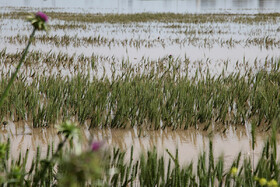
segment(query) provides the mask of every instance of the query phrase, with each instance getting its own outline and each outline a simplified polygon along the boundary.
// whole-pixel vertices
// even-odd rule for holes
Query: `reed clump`
[[[0,116],[17,121],[22,120],[33,121],[33,127],[47,126],[55,123],[60,120],[76,118],[81,124],[89,123],[91,128],[98,127],[124,128],[129,127],[145,127],[149,129],[163,129],[167,127],[185,129],[192,127],[207,130],[210,124],[214,123],[242,125],[254,119],[257,125],[269,129],[273,120],[279,118],[279,65],[277,61],[271,64],[268,69],[257,72],[248,71],[243,76],[239,73],[221,74],[220,76],[212,75],[207,70],[205,77],[198,69],[193,77],[188,77],[188,71],[181,71],[187,67],[171,58],[165,64],[149,67],[148,71],[135,70],[131,64],[123,63],[118,73],[112,69],[112,74],[109,78],[104,70],[103,76],[98,77],[85,72],[79,72],[71,77],[55,75],[43,76],[34,75],[30,81],[26,82],[27,77],[23,74],[19,75],[6,101],[0,111]],[[9,73],[1,75],[0,93],[6,87],[6,81],[9,77]]]

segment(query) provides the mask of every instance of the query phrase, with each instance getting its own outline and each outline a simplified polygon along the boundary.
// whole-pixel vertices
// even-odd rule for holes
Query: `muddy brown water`
[[[89,149],[89,143],[93,141],[104,141],[106,150],[115,147],[117,147],[124,151],[127,151],[126,158],[129,159],[131,146],[134,146],[134,153],[133,157],[135,161],[142,153],[155,147],[159,155],[163,155],[166,161],[170,158],[169,157],[166,151],[167,148],[172,154],[175,154],[177,147],[179,151],[179,158],[180,164],[185,165],[191,162],[196,163],[199,155],[204,151],[209,151],[209,133],[193,129],[185,130],[179,130],[173,131],[168,129],[155,131],[151,130],[142,130],[140,134],[138,129],[127,129],[123,130],[119,129],[104,129],[106,130],[97,129],[87,130],[87,128],[81,128],[83,139],[83,149]],[[30,152],[30,156],[27,163],[31,164],[32,159],[32,155],[35,155],[38,146],[40,147],[42,156],[45,156],[48,145],[53,142],[55,146],[64,138],[62,136],[57,134],[57,130],[53,127],[45,128],[33,128],[26,123],[14,123],[10,122],[5,126],[1,126],[0,132],[1,140],[5,142],[9,136],[11,143],[11,154],[13,158],[17,158],[20,152],[24,154],[27,148]],[[269,132],[263,133],[258,133],[256,137],[256,147],[254,151],[252,150],[251,141],[249,130],[243,127],[234,128],[232,127],[228,127],[226,132],[214,131],[212,138],[213,142],[214,156],[216,159],[223,154],[225,162],[225,167],[229,168],[232,162],[241,150],[243,158],[248,157],[255,158],[255,163],[261,153],[264,142],[269,136]],[[276,142],[280,142],[279,138]]]

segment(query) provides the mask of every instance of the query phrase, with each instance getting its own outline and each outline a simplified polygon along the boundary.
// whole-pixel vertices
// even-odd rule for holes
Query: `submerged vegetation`
[[[99,142],[94,142],[90,148],[83,152],[77,152],[77,147],[68,146],[68,142],[73,141],[79,131],[75,125],[67,122],[59,126],[59,132],[63,133],[65,137],[59,144],[56,149],[54,145],[48,147],[46,155],[42,155],[39,147],[30,167],[27,163],[29,153],[27,149],[24,155],[20,154],[17,158],[10,158],[10,142],[0,144],[1,172],[0,185],[25,186],[51,186],[55,185],[62,186],[70,185],[79,186],[161,186],[247,186],[251,187],[256,186],[278,186],[280,163],[276,161],[277,157],[276,136],[275,128],[270,138],[266,142],[261,155],[255,165],[252,158],[242,157],[240,152],[236,159],[231,162],[229,168],[225,168],[225,163],[222,155],[219,159],[214,159],[213,144],[211,140],[209,143],[209,152],[203,151],[197,161],[184,165],[180,164],[178,151],[173,155],[166,149],[168,158],[158,155],[156,149],[146,152],[138,159],[133,158],[133,146],[129,151],[125,152],[115,148],[110,151],[101,149]],[[124,159],[126,154],[130,155],[128,160]]]
[[[201,39],[197,36],[190,35],[185,37],[184,39],[177,38],[171,39],[164,39],[166,40],[156,38],[152,39],[133,39],[135,38],[127,39],[128,38],[122,39],[108,38],[99,36],[93,37],[83,37],[71,36],[67,35],[61,36],[56,35],[54,36],[45,36],[45,35],[37,38],[36,44],[46,44],[56,46],[54,47],[71,46],[77,47],[84,46],[99,46],[116,47],[114,46],[128,47],[126,46],[133,47],[139,49],[142,47],[152,48],[150,47],[160,46],[164,48],[168,43],[175,45],[180,45],[181,48],[191,45],[197,47],[204,47],[213,48],[216,43],[220,47],[233,48],[237,45],[243,44],[247,47],[254,46],[259,46],[262,48],[276,48],[280,45],[280,40],[268,36],[252,38],[243,41],[243,39],[235,39],[231,38],[227,39],[216,39],[216,38],[204,40],[201,42],[197,42]],[[28,40],[28,35],[22,36],[18,35],[14,36],[6,37],[5,40],[13,44],[25,44]],[[187,30],[185,34],[188,34]]]
[[[10,119],[14,122],[25,121],[32,124],[34,128],[50,127],[59,123],[58,132],[63,136],[58,145],[49,145],[45,156],[41,156],[40,147],[33,159],[28,165],[29,150],[17,157],[10,158],[10,141],[0,144],[0,184],[4,186],[153,186],[278,186],[280,164],[277,158],[277,135],[280,119],[280,86],[279,59],[267,56],[264,60],[256,58],[247,62],[244,55],[242,62],[237,60],[233,65],[231,59],[222,59],[218,65],[222,65],[220,73],[211,72],[216,68],[210,67],[208,56],[205,61],[194,61],[187,57],[183,58],[176,57],[171,54],[158,56],[157,60],[152,60],[147,57],[138,58],[118,58],[111,54],[105,55],[95,54],[91,52],[92,56],[33,50],[27,57],[22,69],[18,73],[6,99],[0,107],[0,122],[5,126]],[[237,15],[233,14],[150,14],[146,13],[126,15],[106,14],[83,14],[48,12],[49,17],[58,22],[53,24],[56,31],[67,29],[85,29],[89,31],[94,28],[96,32],[100,27],[93,27],[88,24],[116,24],[107,31],[107,37],[99,35],[78,37],[72,34],[39,35],[33,42],[43,46],[56,46],[55,51],[61,47],[77,49],[91,45],[98,48],[104,46],[109,48],[117,46],[124,47],[128,55],[128,47],[136,48],[140,51],[143,47],[148,48],[157,47],[164,48],[169,45],[179,46],[179,50],[190,45],[200,48],[209,49],[218,44],[220,48],[224,47],[233,49],[240,45],[248,47],[255,46],[269,50],[279,47],[278,35],[270,36],[270,33],[280,32],[277,24],[280,14]],[[223,157],[214,158],[213,144],[210,139],[209,151],[203,151],[197,161],[184,165],[180,163],[178,151],[173,155],[166,149],[168,157],[159,155],[156,149],[146,152],[139,158],[133,158],[133,147],[127,153],[117,148],[102,150],[102,142],[95,142],[86,150],[81,149],[80,141],[81,135],[77,126],[69,121],[75,121],[92,129],[138,128],[141,135],[141,130],[177,129],[181,130],[193,127],[197,130],[211,131],[211,127],[226,131],[229,126],[250,126],[252,150],[255,149],[256,128],[266,131],[271,131],[271,136],[267,141],[257,162],[240,154],[227,169]],[[8,85],[8,80],[17,74],[10,75],[23,54],[16,52],[7,52],[5,48],[0,50],[1,71],[0,80],[0,92],[2,97]],[[0,39],[11,46],[26,43],[28,36],[22,33],[15,36],[4,35]],[[137,28],[142,28],[144,38],[135,36],[115,38],[110,32],[119,29],[120,24],[127,24],[118,33],[137,32]],[[1,18],[14,21],[26,16],[27,12],[19,10],[12,13],[2,13]],[[164,23],[161,27],[166,29],[163,36],[159,30],[151,37],[145,34],[152,33],[150,26],[146,28],[151,22]],[[229,22],[237,25],[233,32],[226,24],[216,29],[211,26],[212,23],[224,24]],[[46,27],[31,19],[38,18],[37,14],[30,18],[33,26],[40,30]],[[257,25],[264,25],[268,23],[276,24],[257,35],[262,27],[252,28]],[[219,37],[219,36],[233,34],[238,35],[243,34],[245,38]],[[239,31],[246,25],[252,25],[251,31]],[[228,65],[232,69],[228,72]],[[165,39],[170,33],[171,37]]]
[[[2,118],[11,119],[15,121],[24,120],[33,121],[33,127],[47,126],[66,119],[77,119],[81,124],[89,122],[91,127],[109,127],[113,128],[140,127],[151,129],[158,129],[167,127],[185,129],[192,126],[201,129],[207,130],[209,126],[216,123],[244,125],[253,121],[259,126],[265,123],[265,128],[269,129],[272,121],[279,118],[279,82],[280,78],[279,69],[279,61],[275,60],[267,64],[267,68],[256,72],[250,69],[243,75],[235,73],[216,75],[210,75],[209,69],[205,73],[197,70],[191,78],[188,74],[188,63],[171,58],[159,61],[153,66],[151,62],[143,63],[150,68],[145,69],[123,62],[119,72],[114,71],[119,67],[112,65],[110,77],[106,76],[106,70],[101,77],[88,72],[77,71],[75,75],[45,75],[33,73],[32,78],[28,81],[28,76],[20,74],[6,101],[0,111]],[[6,87],[6,82],[2,81],[0,85],[0,91]],[[93,63],[86,63],[90,66],[84,66],[90,69],[94,69]],[[1,80],[5,80],[9,75],[2,73]]]

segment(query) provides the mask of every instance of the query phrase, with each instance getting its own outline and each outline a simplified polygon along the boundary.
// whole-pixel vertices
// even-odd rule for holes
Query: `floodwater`
[[[86,30],[51,30],[48,36],[62,36],[66,35],[80,38],[98,37],[105,38],[109,41],[114,39],[112,47],[107,43],[101,44],[84,44],[76,47],[71,40],[69,46],[56,46],[52,43],[37,41],[35,47],[33,44],[30,50],[39,50],[44,53],[51,51],[88,56],[93,54],[113,58],[120,63],[125,58],[136,64],[143,58],[154,60],[165,57],[171,54],[175,58],[188,58],[192,61],[214,62],[208,66],[211,72],[220,73],[224,65],[223,61],[228,61],[230,70],[235,71],[236,62],[247,62],[253,66],[256,61],[264,64],[266,58],[277,58],[279,54],[279,25],[275,23],[253,24],[248,25],[244,24],[226,23],[187,24],[177,27],[166,23],[108,24],[88,24]],[[10,11],[12,7],[51,8],[55,11],[117,13],[156,12],[199,13],[211,12],[242,13],[275,12],[280,12],[280,0],[188,0],[184,1],[180,0],[91,0],[78,1],[70,0],[1,0],[0,7],[1,11]],[[185,164],[196,160],[203,149],[207,151],[209,142],[208,133],[194,130],[184,130],[172,131],[168,130],[150,131],[144,131],[139,135],[139,131],[134,129],[122,130],[94,130],[88,131],[85,127],[83,131],[84,143],[84,150],[92,140],[104,141],[107,146],[118,147],[123,150],[129,150],[133,145],[136,159],[143,151],[150,149],[155,146],[159,152],[168,158],[165,148],[174,154],[178,147],[180,163]],[[31,154],[35,154],[37,147],[41,148],[43,156],[46,151],[48,144],[54,142],[55,145],[64,138],[53,128],[42,128],[34,129],[26,123],[15,124],[9,121],[9,124],[0,128],[1,139],[5,141],[9,136],[11,140],[11,152],[14,157],[28,148]],[[262,147],[267,134],[261,133],[257,135],[257,146],[255,151],[251,150],[250,130],[241,127],[236,129],[229,127],[225,133],[215,131],[213,138],[214,150],[216,159],[223,153],[226,164],[230,163],[242,150],[243,156],[256,157],[261,153]],[[19,45],[18,41],[10,42],[8,37],[24,36],[30,33],[29,23],[19,20],[0,19],[0,50],[7,48],[7,52],[14,53],[21,50],[25,47],[25,43]],[[261,44],[251,45],[246,43],[247,39],[255,39],[261,41],[270,36],[276,44],[267,48]],[[145,44],[139,46],[119,45],[124,41],[134,41],[135,38]],[[222,41],[236,41],[235,46],[221,46]],[[50,20],[50,24],[65,24],[60,20]],[[203,31],[213,31],[214,35],[207,33],[198,34],[199,28]],[[185,39],[192,34],[196,42],[192,43],[192,38]],[[191,71],[198,67],[195,63]],[[40,32],[36,37],[44,35]],[[152,46],[144,45],[151,42]],[[211,43],[202,43],[209,40]]]
[[[128,13],[151,12],[163,12],[186,13],[218,13],[216,12],[225,13],[248,13],[271,12],[280,12],[280,0],[78,0],[80,1],[74,0],[1,0],[0,6],[25,7],[42,8],[51,8],[62,9],[63,11],[78,12],[103,13]]]
[[[192,161],[195,163],[202,151],[209,151],[209,132],[198,131],[193,129],[185,130],[178,130],[174,131],[166,129],[167,130],[148,131],[144,130],[140,133],[135,129],[127,129],[123,130],[117,129],[112,130],[106,129],[93,129],[88,131],[86,127],[81,129],[83,138],[83,149],[89,149],[89,143],[93,141],[101,141],[105,143],[105,148],[112,147],[117,147],[126,152],[127,150],[126,157],[128,159],[132,145],[134,149],[134,160],[136,160],[142,153],[155,147],[160,155],[164,156],[167,161],[169,158],[166,149],[168,149],[174,155],[178,147],[180,164],[184,165],[189,163]],[[10,122],[5,126],[1,126],[0,132],[2,141],[10,137],[11,143],[11,153],[13,158],[16,158],[20,152],[25,153],[26,149],[29,149],[31,155],[35,155],[38,146],[40,147],[42,157],[46,155],[47,146],[53,142],[56,148],[59,141],[63,140],[62,136],[57,134],[57,130],[53,127],[45,128],[32,128],[26,123],[14,123]],[[256,147],[254,151],[252,150],[249,126],[247,128],[243,127],[235,128],[229,127],[225,132],[214,130],[213,137],[212,136],[214,153],[215,159],[222,155],[224,156],[225,164],[227,169],[241,150],[243,158],[254,158],[256,163],[258,156],[260,156],[264,142],[268,136],[268,132],[264,133],[258,133],[256,137]],[[29,157],[29,163],[31,163],[32,157]]]
[[[130,23],[124,24],[118,23],[112,24],[104,23],[86,23],[86,29],[52,29],[47,36],[44,32],[36,33],[36,43],[30,47],[30,51],[39,51],[43,53],[56,52],[62,52],[70,56],[75,55],[95,56],[104,57],[104,59],[114,59],[99,63],[102,70],[105,65],[106,73],[110,74],[111,63],[120,64],[124,61],[128,61],[134,65],[139,65],[144,58],[150,61],[156,61],[171,55],[176,59],[187,59],[194,65],[189,70],[191,76],[200,63],[203,67],[202,70],[209,69],[212,75],[219,75],[225,68],[225,64],[227,64],[227,72],[243,72],[235,64],[243,64],[257,71],[256,64],[260,67],[263,67],[267,59],[279,59],[280,37],[279,32],[280,28],[277,23],[243,24],[231,23],[155,23]],[[13,53],[23,50],[27,41],[19,42],[22,37],[27,37],[31,31],[30,24],[22,20],[2,19],[0,22],[0,50],[6,49],[7,53]],[[50,28],[54,25],[61,25],[68,24],[61,20],[49,20]],[[52,41],[39,40],[41,36],[53,37],[57,38]],[[98,42],[94,42],[93,38],[99,38]],[[63,41],[64,36],[70,39],[66,41]],[[266,40],[272,41],[272,44],[266,43]]]

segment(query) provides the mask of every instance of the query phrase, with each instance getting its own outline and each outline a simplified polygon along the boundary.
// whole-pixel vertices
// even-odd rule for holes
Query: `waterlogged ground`
[[[209,133],[199,131],[192,129],[183,131],[181,130],[167,130],[148,131],[144,130],[140,132],[139,130],[135,129],[117,130],[119,129],[99,129],[89,130],[85,127],[81,129],[83,141],[82,149],[88,149],[91,141],[100,141],[104,143],[104,149],[116,147],[121,149],[123,151],[127,151],[126,155],[126,159],[130,159],[130,150],[133,145],[134,151],[134,159],[137,160],[142,153],[152,149],[156,148],[159,155],[163,155],[168,161],[169,157],[165,149],[167,149],[174,155],[178,147],[180,164],[185,165],[191,162],[196,163],[199,155],[204,151],[208,151],[209,147],[209,138],[212,138],[214,151],[214,156],[217,160],[221,156],[223,156],[225,161],[225,168],[228,169],[241,151],[243,158],[254,158],[256,162],[261,154],[264,143],[268,137],[269,133],[267,132],[259,132],[256,136],[256,144],[255,150],[252,150],[252,142],[250,132],[250,127],[241,127],[237,129],[230,127],[225,131],[213,130],[212,136],[209,136]],[[7,140],[9,137],[11,141],[11,155],[15,157],[21,152],[24,153],[28,148],[30,155],[35,155],[39,146],[41,154],[44,158],[49,145],[56,145],[63,139],[62,135],[57,134],[57,129],[52,127],[46,128],[33,128],[27,123],[20,122],[18,123],[14,123],[10,121],[6,126],[0,128],[1,140]],[[31,156],[29,159],[29,164],[31,164],[32,158]],[[278,144],[280,140],[277,140]]]
[[[26,61],[16,82],[9,101],[13,104],[11,108],[5,107],[4,120],[10,122],[5,126],[1,126],[1,138],[5,140],[11,137],[11,154],[16,155],[28,148],[35,154],[38,145],[45,152],[48,144],[52,142],[56,145],[62,138],[53,127],[62,111],[65,118],[77,116],[81,124],[89,118],[97,127],[104,125],[106,130],[97,128],[88,129],[88,125],[83,125],[84,149],[92,139],[104,141],[107,147],[116,146],[128,151],[133,144],[136,158],[144,150],[150,149],[155,146],[161,154],[166,154],[165,149],[169,149],[173,154],[177,146],[180,154],[179,159],[183,164],[196,160],[200,152],[208,148],[209,134],[213,135],[215,158],[224,153],[226,163],[231,163],[240,151],[246,156],[258,156],[271,128],[271,124],[279,108],[277,102],[278,85],[277,78],[267,75],[272,69],[277,71],[279,54],[280,38],[279,15],[241,15],[237,14],[211,15],[142,14],[136,15],[128,15],[74,14],[49,12],[50,19],[49,23],[50,29],[49,33],[37,33]],[[0,22],[0,59],[1,79],[7,79],[15,67],[27,42],[31,29],[30,24],[23,20],[29,9],[18,9],[11,13],[2,12]],[[264,126],[257,135],[257,150],[252,151],[250,128],[252,118]],[[197,130],[179,128],[176,132],[162,126],[169,125],[189,123],[191,127],[204,124]],[[158,124],[146,130],[132,129],[129,125],[134,123],[138,126]],[[188,87],[190,95],[187,97],[175,86]],[[128,126],[127,129],[106,129],[109,125],[115,128]],[[199,82],[200,78],[205,78],[207,74],[208,80]],[[129,115],[137,117],[136,121],[131,120]],[[91,86],[92,95],[88,94],[88,87]],[[87,82],[96,81],[94,87]],[[183,106],[179,104],[191,97]],[[126,90],[132,90],[135,95],[129,94]],[[216,126],[213,131],[207,124]],[[91,108],[93,115],[86,113]],[[228,80],[224,75],[232,75]],[[261,71],[257,78],[253,76]],[[63,85],[57,89],[56,84]],[[67,97],[75,98],[67,101]],[[196,77],[192,82],[189,78]],[[103,97],[100,93],[108,94]],[[214,81],[214,77],[221,77]],[[197,71],[200,75],[197,79]],[[34,111],[27,114],[26,111]],[[18,123],[22,120],[27,122]],[[188,106],[189,110],[184,111]]]
[[[50,12],[51,19],[49,25],[51,29],[47,36],[45,33],[37,33],[36,40],[31,48],[31,50],[48,54],[52,53],[59,54],[63,53],[69,56],[78,56],[82,55],[86,57],[94,56],[98,59],[96,63],[99,69],[105,68],[109,76],[111,64],[119,66],[124,62],[128,62],[134,66],[138,65],[144,61],[157,61],[172,55],[173,58],[182,61],[189,61],[190,67],[189,73],[198,68],[204,70],[209,69],[212,75],[221,74],[224,69],[227,72],[243,72],[250,68],[256,70],[263,67],[268,60],[277,59],[280,42],[280,28],[278,24],[279,20],[278,15],[270,16],[251,21],[256,16],[248,15],[224,15],[224,17],[207,15],[190,18],[184,16],[190,20],[174,18],[174,20],[156,19],[149,21],[141,22],[141,16],[135,21],[130,21],[130,15],[124,18],[120,18],[112,16],[102,21],[93,21],[100,16],[94,14],[92,19],[85,20],[77,14],[69,14],[67,18],[63,17],[60,19],[59,13],[53,13],[54,20]],[[15,16],[8,14],[3,14],[0,24],[1,28],[0,32],[1,50],[5,49],[7,53],[13,53],[22,51],[28,39],[31,29],[30,24],[19,18],[25,18],[22,16]],[[46,67],[44,68],[38,68],[42,71],[46,70],[50,72],[53,68]],[[69,69],[61,68],[53,71],[68,71]],[[75,21],[68,19],[73,15],[73,19],[81,21]]]

